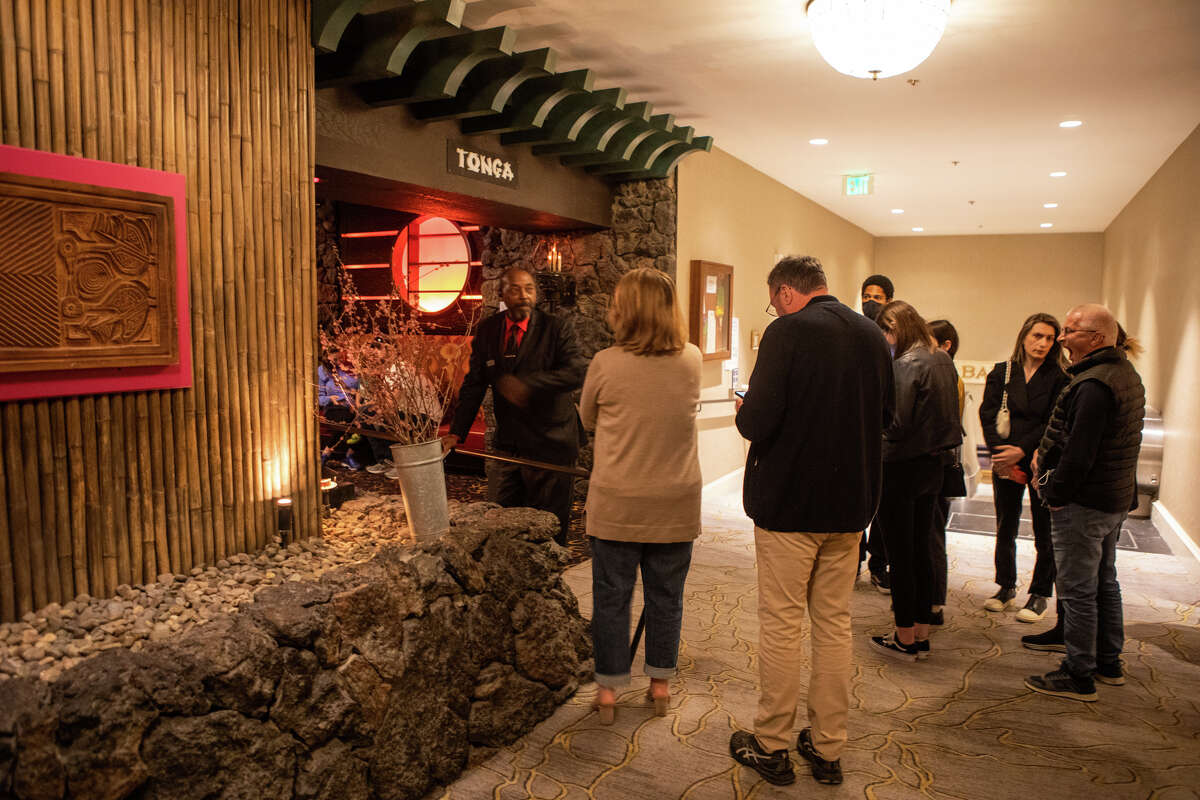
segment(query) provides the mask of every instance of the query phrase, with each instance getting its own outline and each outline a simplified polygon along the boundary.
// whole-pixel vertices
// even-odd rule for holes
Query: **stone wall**
[[[341,301],[341,278],[340,257],[337,246],[337,217],[335,204],[329,200],[322,200],[317,204],[316,213],[317,320],[319,330],[328,330],[331,322],[340,311]]]
[[[561,580],[564,551],[551,541],[557,523],[549,513],[476,504],[457,510],[450,534],[421,550],[385,543],[370,560],[337,568],[311,581],[300,577],[259,591],[247,606],[169,639],[139,649],[112,648],[66,670],[53,682],[29,678],[0,680],[0,796],[19,798],[171,798],[416,798],[456,777],[467,764],[527,732],[591,676],[590,641],[573,595]]]

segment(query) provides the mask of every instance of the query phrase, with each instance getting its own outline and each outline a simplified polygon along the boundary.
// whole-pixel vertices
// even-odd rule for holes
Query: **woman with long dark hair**
[[[701,479],[695,422],[700,392],[702,357],[698,347],[688,343],[672,280],[659,270],[640,268],[625,274],[617,285],[608,319],[616,342],[593,358],[583,388],[580,413],[585,427],[596,431],[594,458],[586,504],[586,518],[593,559],[593,632],[597,694],[594,704],[604,724],[613,722],[616,690],[631,683],[630,603],[639,568],[642,576],[645,607],[645,674],[651,678],[647,698],[661,717],[669,704],[669,679],[675,675],[683,609],[682,594],[691,559],[692,544],[700,530]]]
[[[934,585],[929,540],[945,467],[953,458],[953,450],[963,441],[958,412],[957,373],[948,355],[935,346],[930,328],[914,307],[902,301],[892,301],[881,310],[876,320],[893,350],[896,397],[895,419],[884,432],[882,494],[879,511],[889,562],[895,629],[893,634],[872,637],[870,643],[887,654],[915,660],[926,656],[930,649],[928,640]]]
[[[1007,361],[997,363],[988,375],[979,412],[983,433],[992,457],[992,485],[996,519],[995,580],[1000,590],[983,604],[988,611],[997,612],[1015,609],[1017,579],[1016,546],[1025,489],[1028,483],[1036,558],[1027,602],[1017,615],[1019,621],[1032,623],[1043,617],[1054,588],[1055,570],[1050,514],[1030,481],[1032,461],[1057,398],[1069,379],[1063,368],[1063,356],[1058,338],[1062,328],[1054,316],[1037,312],[1026,319],[1018,333],[1012,355]]]

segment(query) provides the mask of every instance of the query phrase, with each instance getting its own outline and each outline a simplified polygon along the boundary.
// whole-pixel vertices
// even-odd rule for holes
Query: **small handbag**
[[[996,415],[995,428],[998,435],[1002,438],[1007,439],[1011,431],[1011,422],[1010,413],[1007,403],[1007,386],[1011,377],[1011,372],[1012,362],[1010,359],[1006,364],[1006,371],[1001,406]]]
[[[967,488],[963,466],[957,458],[953,463],[943,466],[943,482],[941,496],[947,498],[958,498],[967,496]]]

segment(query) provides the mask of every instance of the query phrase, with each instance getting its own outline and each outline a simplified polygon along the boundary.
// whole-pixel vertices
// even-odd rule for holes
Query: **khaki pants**
[[[860,532],[823,534],[777,532],[755,527],[759,598],[758,602],[760,698],[754,729],[760,745],[769,751],[792,747],[795,718],[804,680],[802,664],[802,625],[806,610],[811,621],[811,667],[808,680],[807,709],[814,747],[824,760],[838,760],[845,744],[852,671],[852,643],[850,601],[856,572]]]

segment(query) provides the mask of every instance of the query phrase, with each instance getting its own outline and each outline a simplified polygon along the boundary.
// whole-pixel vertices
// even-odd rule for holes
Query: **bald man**
[[[1053,631],[1022,639],[1027,648],[1051,650],[1059,635],[1067,653],[1058,670],[1026,678],[1025,685],[1036,692],[1088,702],[1098,700],[1094,681],[1116,686],[1125,683],[1120,655],[1123,648],[1123,611],[1115,564],[1116,545],[1124,518],[1136,504],[1136,470],[1145,406],[1145,391],[1140,377],[1118,345],[1118,324],[1109,310],[1101,305],[1085,304],[1068,312],[1059,339],[1072,362],[1067,370],[1071,380],[1058,399],[1032,465],[1042,498],[1050,508],[1060,613],[1059,623]]]
[[[500,292],[505,309],[480,323],[473,341],[468,374],[464,380],[449,435],[442,442],[447,451],[466,437],[489,386],[493,389],[493,403],[497,425],[492,446],[496,453],[566,466],[575,465],[583,431],[571,394],[583,384],[588,363],[570,327],[560,318],[536,310],[537,289],[531,272],[515,267],[501,275]],[[488,470],[491,495],[504,507],[531,507],[553,512],[561,522],[557,542],[565,546],[574,485],[570,474],[501,463]]]

